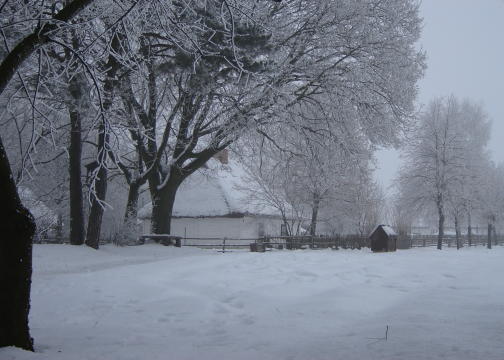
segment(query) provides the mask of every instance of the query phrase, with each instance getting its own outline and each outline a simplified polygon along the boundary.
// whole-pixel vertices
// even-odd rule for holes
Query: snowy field
[[[34,275],[32,293],[31,327],[37,353],[31,353],[12,348],[0,349],[0,359],[141,359],[156,360],[209,359],[230,360],[295,359],[300,360],[323,359],[415,359],[504,360],[504,247],[488,250],[481,248],[455,250],[415,249],[386,254],[373,254],[368,251],[332,250],[277,251],[265,253],[236,252],[223,254],[210,250],[165,247],[149,244],[142,246],[121,248],[106,246],[97,252],[88,248],[65,245],[36,245],[34,251]],[[389,328],[387,341],[383,340],[387,324]]]

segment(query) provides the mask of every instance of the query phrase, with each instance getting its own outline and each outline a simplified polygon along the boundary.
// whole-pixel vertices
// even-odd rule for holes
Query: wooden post
[[[226,241],[226,237],[223,238],[222,248],[222,252],[225,253]]]

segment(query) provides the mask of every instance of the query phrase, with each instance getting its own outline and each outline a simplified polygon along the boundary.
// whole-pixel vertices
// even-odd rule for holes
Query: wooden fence
[[[291,250],[298,249],[323,249],[327,248],[338,249],[358,249],[370,247],[370,241],[366,236],[352,235],[338,235],[334,236],[267,236],[259,238],[222,238],[218,237],[210,238],[181,238],[181,245],[185,246],[216,249],[223,252],[233,249],[250,249],[254,251],[261,251],[274,248]],[[398,249],[405,249],[421,247],[437,247],[437,235],[407,235],[405,236],[399,236],[397,244]],[[487,235],[472,235],[471,240],[465,235],[460,236],[460,246],[486,246],[488,240]],[[34,239],[34,243],[67,243],[68,239],[64,238],[46,237]],[[457,247],[455,235],[445,235],[443,238],[443,247]],[[500,245],[504,245],[504,235],[498,234],[492,238],[492,246]],[[105,239],[99,243],[102,244],[113,242],[109,239]]]
[[[227,250],[235,248],[249,248],[253,251],[263,251],[269,249],[286,249],[290,250],[299,249],[321,249],[328,248],[337,249],[341,248],[346,249],[359,249],[370,246],[368,238],[354,235],[347,235],[343,236],[267,236],[259,238],[243,238],[239,239],[231,238],[182,238],[182,246],[189,246],[218,249],[224,252]]]
[[[206,248],[214,248],[223,251],[235,248],[249,248],[254,251],[263,251],[270,248],[294,250],[295,249],[322,249],[326,248],[339,249],[355,249],[370,248],[371,244],[369,238],[365,236],[353,235],[337,235],[335,236],[267,236],[255,239],[211,238],[188,238],[182,239],[182,246],[192,246]],[[419,247],[437,247],[437,235],[408,235],[398,239],[398,248],[405,249]],[[488,239],[486,235],[473,235],[470,240],[467,236],[460,236],[460,246],[486,246]],[[443,238],[443,247],[457,247],[455,235],[445,235]],[[504,245],[504,235],[495,235],[492,240],[492,246]]]
[[[346,249],[360,249],[364,247],[370,247],[369,239],[366,237],[355,235],[341,235],[337,236],[289,236],[265,237],[257,241],[266,243],[266,246],[278,247],[279,245],[283,246],[287,249],[306,249],[304,248],[317,249],[330,248],[337,249],[341,248]]]
[[[216,249],[220,251],[224,252],[234,249],[249,249],[253,251],[264,251],[268,249],[286,249],[290,250],[299,249],[321,249],[328,248],[337,249],[341,248],[346,249],[359,249],[370,246],[369,241],[366,237],[351,235],[343,236],[267,236],[259,238],[230,238],[226,237],[200,238],[182,238],[180,241],[182,246]]]
[[[400,236],[398,240],[398,248],[405,249],[419,247],[437,247],[438,235],[407,235],[405,236]],[[459,244],[461,247],[470,246],[486,246],[488,241],[488,236],[480,234],[475,235],[473,234],[470,239],[467,235],[461,235],[459,239]],[[457,240],[455,235],[444,235],[442,243],[443,247],[457,247]],[[499,234],[492,237],[492,246],[504,245],[504,235]]]

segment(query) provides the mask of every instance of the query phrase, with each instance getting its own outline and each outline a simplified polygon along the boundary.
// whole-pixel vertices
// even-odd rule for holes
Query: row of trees
[[[441,249],[446,221],[452,220],[457,238],[457,245],[460,246],[460,237],[463,224],[467,225],[467,234],[470,242],[472,234],[472,225],[475,220],[488,222],[488,246],[491,247],[491,237],[495,230],[495,223],[504,213],[504,170],[492,162],[486,148],[490,134],[490,122],[481,105],[467,100],[461,101],[452,96],[434,99],[425,109],[418,124],[412,132],[405,153],[405,160],[398,182],[398,195],[396,203],[396,210],[402,228],[420,217],[429,218],[429,214],[433,212],[437,213],[438,241],[438,248]]]
[[[0,144],[0,177],[2,210],[0,271],[5,288],[1,293],[1,320],[0,346],[13,345],[33,349],[28,329],[29,294],[31,271],[31,239],[34,229],[33,219],[20,202],[16,188],[25,186],[70,220],[70,242],[98,248],[103,214],[107,206],[107,186],[111,177],[121,176],[128,189],[125,222],[135,219],[140,188],[146,186],[153,204],[152,232],[169,234],[171,214],[177,190],[181,183],[214,155],[248,135],[278,149],[281,164],[289,152],[300,152],[307,156],[293,158],[295,177],[310,185],[308,193],[312,208],[312,232],[316,229],[318,208],[331,187],[339,186],[360,171],[367,172],[365,159],[374,146],[394,144],[411,122],[417,82],[424,70],[424,55],[414,48],[421,26],[417,1],[392,0],[256,1],[237,0],[167,1],[126,0],[115,2],[96,0],[70,0],[54,3],[6,0],[0,5],[2,45],[0,52],[0,88],[2,140]],[[319,180],[327,171],[339,181],[330,185]],[[84,213],[86,199],[89,204],[87,228]]]

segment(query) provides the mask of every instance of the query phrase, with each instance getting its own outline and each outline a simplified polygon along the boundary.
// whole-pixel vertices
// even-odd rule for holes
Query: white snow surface
[[[483,247],[458,250],[424,248],[375,254],[367,250],[306,250],[253,253],[240,251],[221,254],[213,250],[165,247],[154,244],[132,247],[104,246],[99,250],[68,245],[35,245],[30,325],[37,352],[31,353],[10,347],[0,349],[0,359],[89,359],[172,359],[176,360],[191,359],[283,359],[287,360],[328,359],[372,359],[403,360],[407,359],[500,360],[504,359],[504,247],[488,250]],[[387,341],[383,339],[387,324],[389,328]]]
[[[236,161],[231,161],[225,165],[214,159],[207,161],[207,167],[199,170],[187,178],[182,184],[177,192],[173,211],[173,215],[179,217],[200,217],[223,216],[240,213],[243,214],[273,216],[279,216],[278,210],[265,204],[260,204],[249,199],[248,193],[243,189],[253,189],[254,185],[246,182],[246,172],[242,165]],[[150,218],[152,210],[152,204],[149,203],[139,211],[139,218]]]

